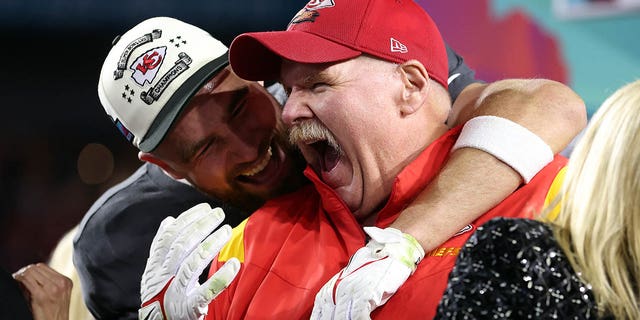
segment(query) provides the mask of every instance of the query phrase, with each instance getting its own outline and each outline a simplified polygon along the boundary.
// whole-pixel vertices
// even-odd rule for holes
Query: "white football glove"
[[[364,230],[371,238],[367,245],[357,251],[351,258],[347,266],[334,276],[324,285],[316,296],[312,313],[311,319],[370,319],[370,313],[376,308],[384,304],[400,287],[416,269],[418,264],[424,257],[425,253],[421,246],[412,236],[392,228],[381,229],[376,227],[365,227]]]
[[[212,209],[208,204],[202,203],[182,213],[178,218],[168,217],[163,220],[152,243],[149,256],[141,282],[141,297],[142,305],[139,311],[139,320],[175,320],[179,319],[194,320],[203,318],[208,310],[208,304],[223,290],[228,286],[238,273],[241,263],[236,259],[231,259],[210,278],[201,285],[198,283],[199,277],[207,266],[231,237],[231,229],[227,224],[211,234],[224,219],[224,211],[219,208]]]

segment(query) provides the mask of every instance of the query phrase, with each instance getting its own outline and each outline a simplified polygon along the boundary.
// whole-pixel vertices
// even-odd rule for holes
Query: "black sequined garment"
[[[465,245],[450,276],[447,288],[439,305],[436,319],[597,319],[597,314],[595,300],[589,286],[581,282],[555,240],[549,227],[539,221],[509,218],[496,218],[481,226]]]

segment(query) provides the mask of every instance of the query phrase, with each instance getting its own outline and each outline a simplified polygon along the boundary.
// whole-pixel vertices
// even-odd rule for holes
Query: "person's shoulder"
[[[136,192],[148,177],[148,165],[144,164],[125,180],[115,185],[103,193],[93,204],[82,219],[76,236],[74,242],[76,242],[85,235],[90,235],[96,232],[96,228],[102,228],[112,220],[128,216],[128,212],[135,208],[138,203],[147,201]]]
[[[564,318],[577,316],[576,319],[583,319],[595,314],[594,309],[595,304],[590,289],[580,281],[554,237],[552,228],[541,221],[518,218],[496,218],[482,225],[469,240],[463,249],[450,276],[448,288],[439,306],[439,318],[456,319],[469,315],[484,318],[494,317],[499,318]],[[477,305],[491,306],[486,309],[476,309]]]
[[[473,245],[478,242],[504,243],[508,246],[521,246],[523,241],[528,242],[539,242],[539,241],[552,243],[553,241],[553,234],[549,226],[540,221],[522,218],[517,218],[499,217],[488,221],[479,227],[472,237],[473,243],[468,245]],[[547,240],[552,240],[551,242]]]
[[[256,211],[247,219],[246,234],[253,236],[263,237],[265,230],[268,230],[271,235],[277,234],[282,235],[287,233],[297,226],[317,223],[320,218],[317,211],[320,207],[320,198],[313,185],[308,184],[293,192],[279,196],[266,202],[263,206]],[[278,230],[275,234],[272,230]]]
[[[550,227],[546,224],[538,220],[524,218],[502,217],[498,217],[490,220],[485,223],[478,228],[478,232],[489,233],[504,232],[503,236],[526,235],[532,232],[536,238],[549,234],[551,231]]]
[[[297,206],[303,203],[309,202],[314,203],[319,199],[318,193],[313,184],[309,183],[292,192],[281,195],[275,198],[269,200],[259,209],[254,214],[271,208],[280,209],[284,207],[293,206],[291,205]]]
[[[109,189],[98,198],[87,212],[80,223],[77,234],[74,239],[74,247],[80,251],[84,245],[90,247],[93,252],[96,247],[104,246],[108,249],[113,249],[113,243],[124,243],[149,235],[153,235],[160,222],[169,215],[176,215],[180,213],[176,207],[168,204],[174,196],[167,196],[175,193],[171,190],[156,187],[152,173],[153,165],[145,164],[125,180]]]
[[[524,256],[529,259],[537,259],[542,250],[547,254],[549,249],[555,252],[561,252],[556,243],[552,231],[549,226],[539,221],[521,218],[513,218],[499,217],[491,220],[480,226],[465,244],[460,253],[459,261],[467,261],[470,263],[474,263],[478,261],[484,261],[491,262],[492,266],[494,261],[502,261],[502,266],[506,266],[510,263],[514,263],[522,260]],[[497,265],[494,267],[501,267]]]

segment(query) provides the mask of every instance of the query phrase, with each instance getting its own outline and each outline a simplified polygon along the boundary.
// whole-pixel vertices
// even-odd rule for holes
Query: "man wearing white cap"
[[[130,177],[104,194],[92,207],[84,217],[74,241],[74,261],[82,283],[84,298],[93,315],[99,319],[136,319],[140,302],[140,281],[153,237],[164,217],[173,216],[199,203],[206,202],[215,207],[223,207],[227,215],[225,222],[235,226],[266,199],[300,185],[302,178],[295,168],[300,161],[283,136],[282,126],[275,125],[281,106],[261,85],[239,79],[228,67],[227,47],[202,29],[172,18],[158,17],[144,21],[116,39],[104,63],[98,87],[98,94],[103,107],[120,132],[139,150],[139,158],[147,162]],[[233,147],[223,149],[215,146],[214,137]],[[230,201],[244,210],[229,206]]]
[[[139,155],[142,160],[156,164],[174,179],[184,179],[206,193],[251,210],[267,199],[295,188],[301,184],[300,173],[295,171],[295,153],[287,152],[288,145],[282,138],[282,127],[278,124],[279,110],[277,103],[257,83],[240,80],[226,65],[226,49],[202,30],[169,18],[154,18],[140,24],[120,38],[105,61],[99,85],[99,94],[104,107],[122,133],[141,151]],[[159,218],[139,227],[136,215],[129,218],[120,215],[120,224],[110,226],[128,225],[130,231],[138,227],[147,230],[158,225]],[[123,260],[116,260],[116,264],[94,266],[85,277],[90,278],[97,273],[106,273],[118,268]],[[449,234],[455,233],[464,219],[448,224],[449,219],[443,218],[445,226],[440,229]],[[131,253],[134,248],[145,246],[134,241],[128,241],[129,247],[120,245],[122,252]],[[414,233],[420,239],[437,239],[447,235]],[[148,285],[142,288],[145,297],[154,292]],[[133,190],[132,197],[144,194],[145,190]],[[502,196],[507,193],[497,188],[490,191]],[[491,198],[487,198],[484,209],[492,206]],[[111,279],[118,279],[122,273],[113,272]],[[454,154],[474,154],[465,149]],[[440,195],[436,194],[425,200],[426,204]],[[129,234],[123,234],[121,239],[135,239]],[[452,213],[457,210],[450,204],[446,204]],[[198,232],[183,231],[190,237]],[[520,181],[516,175],[514,189]],[[139,211],[138,216],[152,213]],[[157,206],[164,206],[162,200],[158,200]],[[426,220],[436,222],[438,216]],[[116,244],[105,239],[106,245]],[[563,141],[556,146],[562,148]]]

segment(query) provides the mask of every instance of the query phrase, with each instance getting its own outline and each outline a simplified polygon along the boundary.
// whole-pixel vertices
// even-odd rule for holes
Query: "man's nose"
[[[259,156],[261,144],[263,143],[270,134],[270,130],[268,134],[263,130],[252,130],[249,128],[240,128],[232,131],[227,137],[227,142],[230,148],[232,156],[236,158],[236,161],[243,162],[252,161]]]
[[[313,113],[310,107],[309,100],[306,92],[293,88],[284,106],[282,113],[282,117],[283,121],[287,126],[291,126],[297,122],[308,119],[313,117]]]

